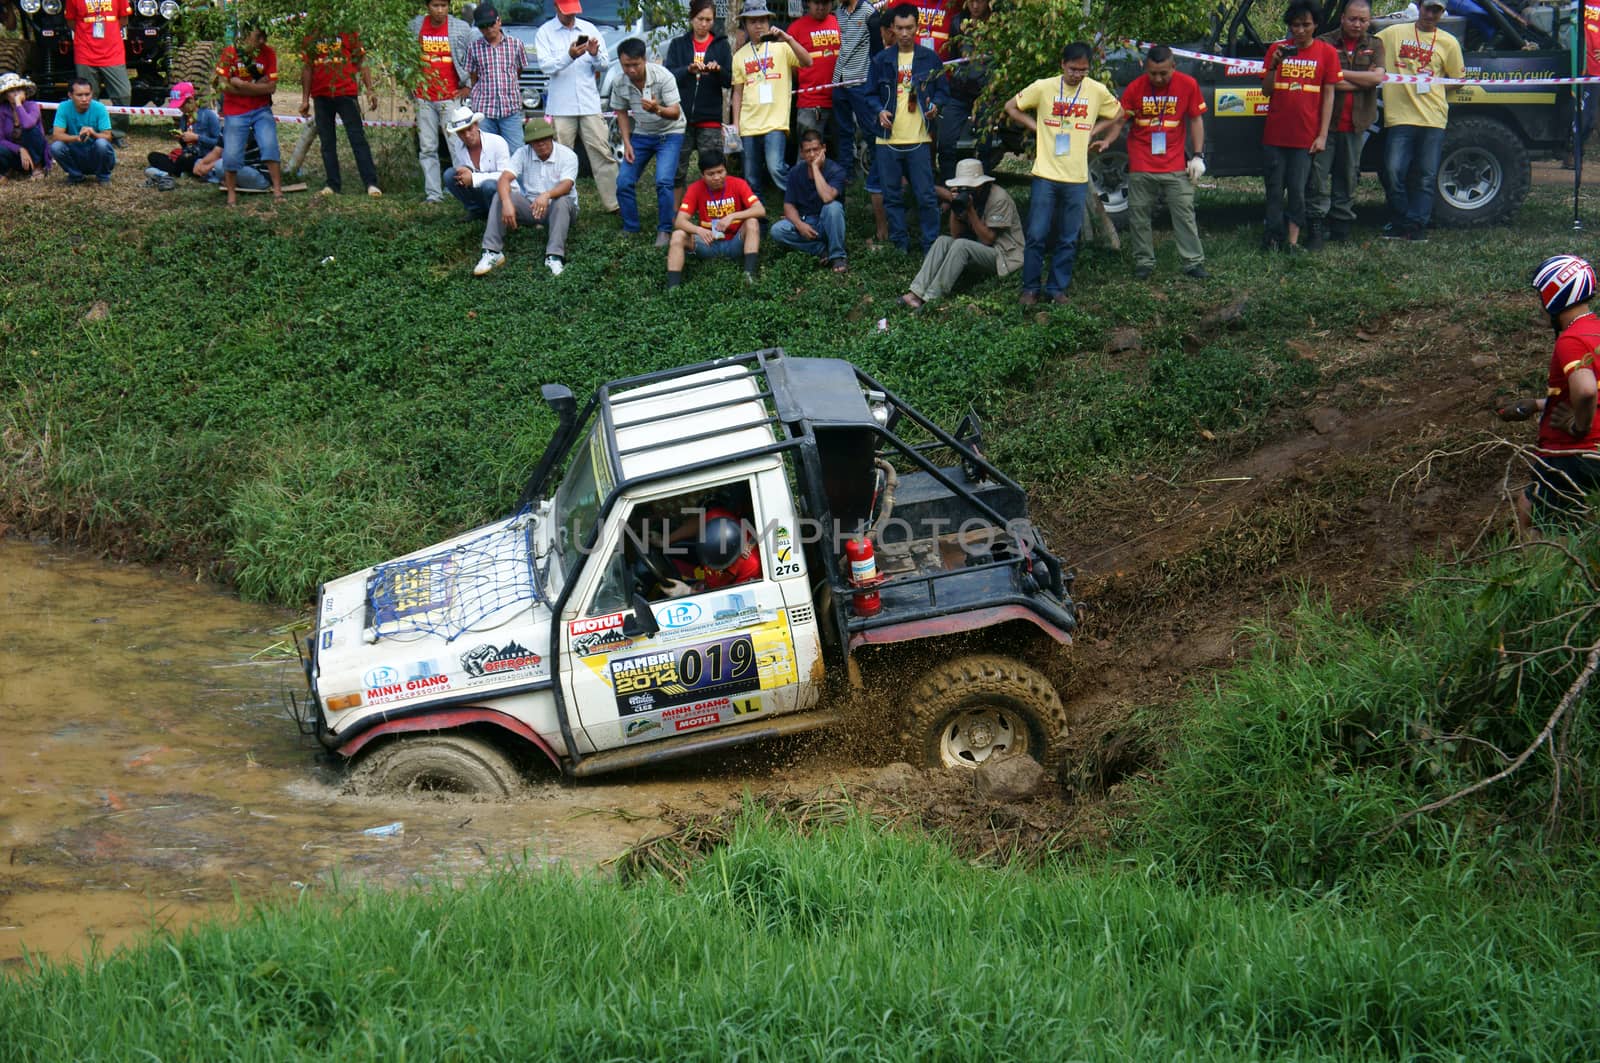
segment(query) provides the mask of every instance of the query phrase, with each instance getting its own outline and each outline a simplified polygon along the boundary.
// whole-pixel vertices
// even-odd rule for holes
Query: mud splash
[[[287,612],[247,605],[215,589],[12,540],[0,543],[0,887],[0,968],[20,966],[25,951],[67,961],[127,943],[157,927],[178,928],[200,917],[229,917],[244,902],[326,886],[333,880],[391,886],[465,874],[502,858],[590,867],[663,826],[659,816],[697,808],[714,809],[739,792],[741,779],[692,773],[631,784],[576,788],[551,783],[530,800],[511,804],[388,801],[341,796],[339,771],[319,764],[315,742],[299,736],[283,711],[283,693],[302,684],[295,660],[269,650],[286,644]],[[372,838],[364,829],[399,822],[404,833]]]

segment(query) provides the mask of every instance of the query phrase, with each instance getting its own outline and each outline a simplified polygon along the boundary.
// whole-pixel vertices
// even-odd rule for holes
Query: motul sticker
[[[623,623],[624,618],[621,612],[599,617],[579,619],[569,622],[569,635],[576,636],[599,633],[614,629],[620,629]]]

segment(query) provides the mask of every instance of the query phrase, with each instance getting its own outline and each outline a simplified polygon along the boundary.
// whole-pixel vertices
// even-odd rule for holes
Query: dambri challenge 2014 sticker
[[[715,696],[728,696],[761,690],[761,679],[756,648],[750,634],[734,636],[662,651],[612,659],[607,667],[620,716],[631,716]]]

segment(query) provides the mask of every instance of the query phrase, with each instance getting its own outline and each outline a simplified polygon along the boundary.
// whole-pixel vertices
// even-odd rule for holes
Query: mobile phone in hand
[[[580,34],[576,39],[576,43],[581,46],[587,44],[590,38],[585,34]]]

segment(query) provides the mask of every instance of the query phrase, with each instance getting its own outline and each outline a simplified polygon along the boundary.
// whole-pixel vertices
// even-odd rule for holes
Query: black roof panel
[[[855,425],[877,427],[863,392],[863,388],[853,364],[840,359],[769,357],[766,366],[778,415],[786,423],[805,421],[821,426]]]

